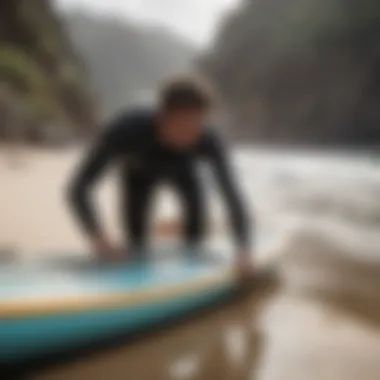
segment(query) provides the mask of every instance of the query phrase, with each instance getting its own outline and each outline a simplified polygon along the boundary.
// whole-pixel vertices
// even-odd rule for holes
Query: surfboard
[[[198,260],[167,260],[160,262],[119,264],[110,266],[73,267],[64,269],[40,265],[18,265],[14,264],[0,265],[0,362],[13,362],[41,357],[100,341],[109,337],[145,329],[157,324],[194,311],[230,295],[234,288],[235,278],[233,271],[229,266]]]

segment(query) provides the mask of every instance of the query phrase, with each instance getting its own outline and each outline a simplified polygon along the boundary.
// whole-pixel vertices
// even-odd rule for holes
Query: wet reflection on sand
[[[197,319],[186,325],[177,327],[143,342],[115,349],[65,366],[45,371],[36,375],[36,379],[125,379],[153,379],[164,380],[171,379],[175,380],[190,379],[248,379],[257,362],[261,347],[261,334],[256,329],[257,324],[255,321],[264,308],[266,296],[262,296],[265,292],[258,294],[244,297],[233,304],[226,306],[211,314]],[[273,292],[273,288],[268,288],[268,292]]]
[[[266,288],[260,289],[232,304],[221,308],[217,311],[183,326],[179,326],[166,333],[140,343],[109,351],[76,363],[39,374],[38,379],[156,379],[195,380],[218,379],[309,380],[355,380],[359,379],[378,380],[380,371],[380,309],[379,305],[380,287],[380,261],[343,255],[337,251],[326,252],[322,239],[315,244],[308,252],[284,255],[281,261],[281,283],[268,283]],[[302,247],[301,242],[297,241],[297,246]]]

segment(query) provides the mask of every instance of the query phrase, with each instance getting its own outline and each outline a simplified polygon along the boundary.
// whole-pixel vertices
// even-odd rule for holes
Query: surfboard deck
[[[45,355],[101,340],[113,335],[150,327],[155,324],[209,305],[233,292],[235,282],[235,277],[232,269],[227,265],[222,265],[197,259],[193,260],[180,259],[138,263],[127,263],[108,266],[91,265],[66,268],[52,267],[40,264],[28,265],[0,265],[0,361],[12,362]]]

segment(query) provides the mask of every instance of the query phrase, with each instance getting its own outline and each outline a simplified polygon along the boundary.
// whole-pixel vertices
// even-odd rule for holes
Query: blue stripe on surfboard
[[[168,318],[174,317],[209,304],[229,294],[232,289],[231,283],[204,291],[187,295],[181,298],[169,299],[159,302],[120,309],[78,313],[76,314],[14,320],[8,320],[0,324],[0,361],[12,362],[52,353],[90,343],[95,340],[106,338],[120,332],[132,332],[136,329],[142,329],[156,323],[161,322]]]

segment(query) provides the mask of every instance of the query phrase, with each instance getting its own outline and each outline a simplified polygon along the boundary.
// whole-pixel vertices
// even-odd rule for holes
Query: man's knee
[[[193,209],[188,211],[187,217],[186,228],[186,239],[188,243],[199,243],[204,237],[206,224],[205,215],[201,207],[196,207]]]

